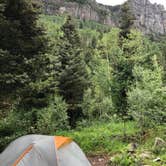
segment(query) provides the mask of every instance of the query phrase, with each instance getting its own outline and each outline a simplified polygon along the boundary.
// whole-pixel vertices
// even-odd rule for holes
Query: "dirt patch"
[[[106,155],[98,155],[94,156],[89,156],[88,158],[92,165],[93,166],[108,166],[109,157]]]

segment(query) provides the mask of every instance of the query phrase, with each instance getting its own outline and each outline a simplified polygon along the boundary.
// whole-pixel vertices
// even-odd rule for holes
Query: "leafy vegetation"
[[[66,1],[79,3],[82,4],[88,3],[90,1],[88,0],[66,0]]]
[[[51,16],[39,15],[39,8],[38,4],[31,0],[0,0],[0,31],[5,33],[0,34],[1,41],[0,42],[0,150],[2,151],[8,143],[20,136],[28,134],[53,134],[69,136],[79,143],[85,152],[89,154],[97,154],[106,153],[110,155],[121,154],[113,161],[115,165],[130,165],[140,162],[139,153],[145,148],[149,149],[155,156],[160,155],[161,161],[165,159],[165,150],[151,148],[157,135],[165,141],[166,111],[166,88],[165,84],[166,80],[165,68],[166,64],[165,57],[166,57],[165,42],[152,41],[137,30],[132,29],[133,17],[126,3],[124,4],[121,16],[121,29],[113,28],[90,21],[81,21],[74,19],[69,16]],[[138,156],[135,158],[127,152],[126,147],[131,142],[139,143]]]
[[[80,39],[78,33],[76,32],[75,25],[74,25],[70,16],[68,16],[68,17],[65,24],[63,25],[61,29],[63,33],[59,41],[59,47],[57,51],[58,63],[60,63],[60,65],[55,69],[59,71],[57,78],[58,76],[58,86],[60,95],[64,97],[63,98],[69,106],[68,108],[68,112],[70,119],[71,123],[69,124],[74,125],[74,124],[76,120],[75,118],[80,115],[80,109],[78,105],[82,103],[84,91],[86,88],[88,83],[87,78],[86,65],[85,63],[82,49],[80,47]]]
[[[37,4],[35,2],[23,1],[1,1],[1,5],[5,5],[1,12],[1,21],[0,28],[2,33],[0,34],[1,42],[0,40],[1,57],[0,55],[1,63],[1,72],[0,76],[1,88],[1,95],[2,103],[6,103],[5,105],[11,106],[13,100],[9,98],[19,98],[21,105],[27,105],[27,107],[38,107],[41,105],[47,105],[46,93],[42,95],[42,91],[45,91],[49,89],[48,78],[45,77],[46,73],[49,72],[49,61],[45,54],[48,45],[47,40],[42,29],[37,25],[38,15],[39,13]],[[43,98],[43,103],[39,102],[38,104],[38,100],[42,100]]]
[[[90,127],[86,127],[82,128],[78,127],[77,129],[69,131],[62,131],[54,133],[52,134],[61,135],[62,135],[70,137],[77,142],[86,153],[93,156],[93,155],[108,154],[114,158],[110,160],[110,165],[130,166],[131,165],[135,166],[141,164],[152,164],[157,166],[160,165],[165,162],[165,151],[164,151],[160,154],[161,156],[161,162],[155,164],[152,160],[158,157],[159,153],[156,153],[153,148],[155,138],[160,137],[164,139],[166,136],[164,133],[166,127],[158,126],[158,130],[154,130],[152,129],[148,130],[147,135],[148,133],[148,137],[142,141],[142,136],[139,135],[140,130],[141,129],[137,128],[137,123],[128,121],[126,124],[126,138],[124,137],[123,132],[123,123],[118,121],[110,120],[110,122],[108,123],[104,122],[94,122]],[[131,155],[128,151],[128,145],[133,141],[134,141],[138,144],[137,155]],[[145,149],[150,151],[153,155],[152,154],[152,159],[147,159],[146,161],[142,160],[140,156],[145,150]]]

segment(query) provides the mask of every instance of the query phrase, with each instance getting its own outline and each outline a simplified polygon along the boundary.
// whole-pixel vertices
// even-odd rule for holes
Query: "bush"
[[[160,68],[156,66],[156,68],[154,65],[154,70],[142,68],[143,67],[135,67],[134,71],[133,71],[136,82],[135,87],[134,85],[128,93],[128,97],[129,109],[132,115],[142,129],[145,128],[152,126],[156,126],[157,123],[165,123],[166,117],[166,112],[165,114],[166,107],[165,103],[166,99],[166,90],[162,82],[162,77],[161,73],[162,73]]]
[[[53,133],[58,130],[68,129],[68,123],[67,108],[67,104],[63,101],[61,97],[57,96],[56,96],[49,106],[45,108],[38,110],[39,109],[34,109],[29,111],[21,110],[14,110],[10,111],[10,113],[7,117],[0,121],[0,151],[2,151],[7,144],[8,144],[15,139],[21,136],[29,134],[48,134]]]
[[[97,96],[93,97],[91,93],[92,93],[91,89],[89,89],[85,92],[84,97],[84,99],[82,105],[83,112],[84,114],[90,121],[94,119],[95,117],[95,119],[106,120],[110,119],[110,116],[112,116],[114,112],[113,105],[112,106],[112,101],[111,97],[103,96],[103,99],[101,96]]]
[[[37,118],[38,116],[37,125],[37,130],[42,133],[44,134],[48,134],[56,131],[57,130],[62,130],[67,129],[69,128],[67,112],[67,104],[63,101],[61,97],[55,97],[53,102],[52,102],[48,108],[45,108],[40,111],[38,111]]]
[[[1,153],[4,149],[10,142],[19,137],[26,134],[27,132],[25,127],[26,127],[25,121],[20,121],[20,117],[19,119],[15,111],[11,110],[9,116],[0,121],[0,151]]]

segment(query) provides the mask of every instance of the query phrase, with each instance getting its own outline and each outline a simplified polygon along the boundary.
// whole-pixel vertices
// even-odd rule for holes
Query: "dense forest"
[[[66,15],[60,16],[50,16],[42,14],[39,3],[32,0],[0,0],[0,152],[13,140],[23,135],[32,134],[66,134],[76,139],[77,142],[82,142],[81,147],[88,153],[100,151],[102,153],[111,154],[113,147],[109,147],[111,139],[108,130],[112,133],[115,125],[121,125],[120,130],[121,135],[116,134],[115,139],[120,139],[124,145],[131,143],[133,140],[137,143],[141,144],[146,142],[148,136],[150,137],[152,133],[162,137],[163,143],[166,138],[165,128],[166,123],[166,36],[156,37],[144,35],[132,27],[134,18],[127,3],[122,6],[120,28],[114,28],[91,21],[81,21]],[[123,148],[123,153],[110,163],[116,165],[128,166],[143,162],[130,156]],[[153,149],[155,155],[161,155],[158,165],[164,165],[166,160],[166,148]],[[91,125],[91,132],[95,131],[94,140],[90,143],[78,134],[83,132],[87,132]],[[149,141],[149,148],[154,140]],[[101,130],[101,125],[106,127]],[[98,138],[100,142],[94,141]],[[102,133],[97,133],[97,130]]]

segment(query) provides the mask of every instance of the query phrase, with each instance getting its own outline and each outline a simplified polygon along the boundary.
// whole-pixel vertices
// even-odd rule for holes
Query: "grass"
[[[86,154],[91,156],[96,155],[102,155],[104,154],[110,156],[122,155],[123,154],[127,156],[128,154],[127,152],[127,148],[129,144],[133,142],[138,144],[139,145],[136,153],[139,159],[140,154],[141,154],[147,151],[151,153],[153,153],[152,154],[151,158],[143,160],[142,162],[146,165],[157,166],[164,166],[166,163],[166,148],[164,151],[160,152],[155,152],[153,148],[154,142],[156,137],[159,137],[166,141],[166,126],[160,126],[154,129],[154,128],[147,130],[147,132],[145,136],[141,137],[140,132],[140,130],[134,121],[130,121],[126,123],[125,137],[124,134],[124,124],[121,122],[112,122],[104,123],[98,122],[88,127],[80,128],[80,127],[74,130],[64,131],[58,132],[53,134],[60,135],[70,137],[76,142],[77,142]],[[158,157],[160,157],[161,161],[162,162],[158,162],[154,163],[153,160]],[[125,162],[127,162],[127,158],[126,156]],[[125,165],[121,164],[124,166],[128,166],[129,165]],[[118,160],[121,161],[122,159]]]
[[[109,123],[97,123],[92,125],[92,126],[80,129],[79,129],[68,131],[57,132],[56,135],[61,135],[65,136],[70,137],[80,145],[80,146],[86,153],[91,154],[101,154],[105,153],[109,154],[113,153],[117,153],[122,150],[130,143],[130,139],[138,132],[135,122],[127,122],[126,125],[126,134],[127,138],[128,139],[124,140],[123,131],[124,130],[123,123],[119,122],[120,123],[111,122]]]

